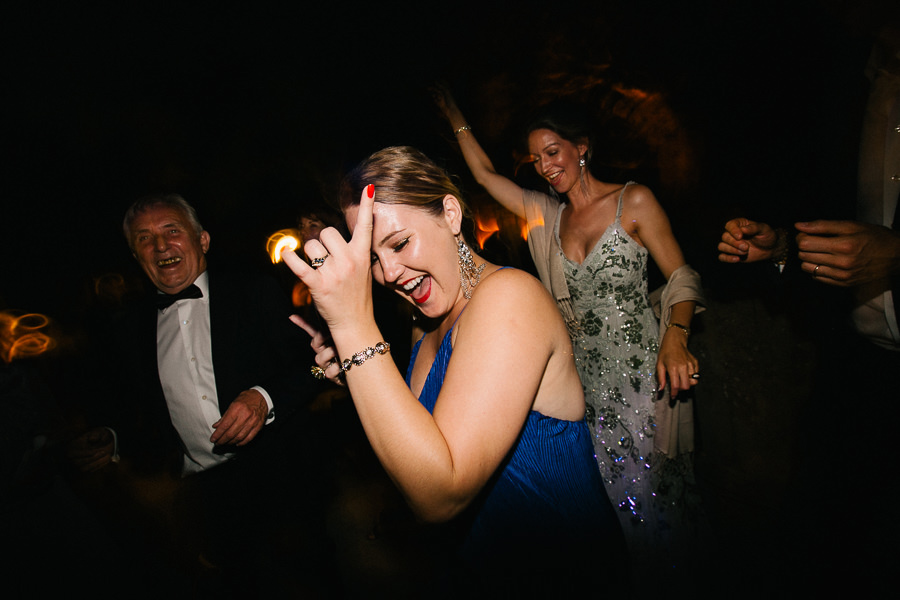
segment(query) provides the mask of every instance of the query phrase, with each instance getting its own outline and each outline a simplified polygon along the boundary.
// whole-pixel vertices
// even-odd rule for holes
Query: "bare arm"
[[[667,281],[675,270],[685,264],[684,256],[675,238],[667,215],[649,189],[640,186],[629,192],[626,198],[627,215],[635,222],[639,238],[645,245]],[[669,383],[671,396],[676,398],[680,391],[684,391],[697,384],[698,380],[691,378],[699,369],[698,361],[687,348],[688,336],[686,330],[673,325],[660,332],[660,348],[657,359],[657,376],[660,391]],[[675,323],[689,330],[696,306],[694,301],[676,303],[672,309],[670,323]]]
[[[533,310],[556,310],[538,283],[525,290],[513,277],[501,273],[512,286],[506,285],[499,292],[489,289],[502,279],[496,275],[485,280],[458,323],[459,330],[453,358],[432,416],[410,391],[389,355],[377,354],[345,372],[347,385],[366,433],[377,456],[418,516],[434,522],[449,519],[469,504],[493,474],[513,444],[534,401],[551,352],[541,320],[533,318]],[[383,340],[371,314],[371,220],[373,200],[364,193],[352,241],[347,245],[336,231],[326,229],[313,255],[329,254],[327,265],[315,271],[291,252],[284,252],[285,263],[306,282],[327,325],[339,357],[346,358]]]
[[[670,385],[670,394],[672,398],[678,397],[679,392],[688,390],[699,382],[691,376],[699,372],[699,362],[688,349],[689,332],[676,325],[671,325],[661,332],[660,350],[657,359],[657,377],[659,389],[663,389],[668,381]],[[689,330],[695,307],[695,302],[681,302],[672,307],[671,322],[683,325]]]
[[[506,177],[497,173],[490,159],[477,141],[471,129],[461,129],[469,126],[448,89],[443,86],[435,86],[432,91],[435,102],[449,123],[455,134],[463,156],[475,180],[498,202],[508,210],[522,218],[526,218],[522,198],[522,188]]]

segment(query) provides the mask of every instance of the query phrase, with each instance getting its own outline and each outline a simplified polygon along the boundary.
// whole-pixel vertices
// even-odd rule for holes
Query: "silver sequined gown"
[[[671,460],[653,450],[654,408],[657,391],[655,368],[659,345],[659,326],[648,296],[648,252],[626,233],[620,222],[624,186],[619,198],[616,218],[581,265],[561,255],[563,267],[577,322],[570,326],[577,367],[585,390],[588,424],[592,427],[595,453],[608,494],[618,514],[631,553],[638,571],[670,568],[679,555],[680,539],[687,531],[685,508],[693,502],[693,474],[689,454]],[[565,205],[561,205],[556,219],[555,236],[559,235],[559,218]]]

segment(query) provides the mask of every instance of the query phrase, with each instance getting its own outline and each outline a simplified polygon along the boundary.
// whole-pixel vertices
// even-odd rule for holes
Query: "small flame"
[[[487,217],[480,215],[475,215],[476,228],[475,235],[480,248],[483,250],[486,241],[495,233],[500,231],[500,228],[495,217],[491,216]]]
[[[294,229],[283,229],[271,235],[267,241],[266,248],[273,263],[278,264],[281,260],[281,255],[284,250],[295,250],[299,247],[300,234]]]
[[[0,358],[9,365],[14,359],[37,356],[53,348],[55,343],[52,337],[40,331],[49,325],[50,319],[44,315],[36,313],[29,313],[18,315],[5,311],[0,313]]]

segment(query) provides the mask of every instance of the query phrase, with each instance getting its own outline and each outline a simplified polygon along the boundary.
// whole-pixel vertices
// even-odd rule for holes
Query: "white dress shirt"
[[[204,272],[194,282],[203,293],[203,298],[179,300],[169,307],[158,312],[157,323],[157,351],[159,375],[171,419],[181,439],[184,451],[183,475],[195,473],[227,461],[234,454],[221,451],[209,440],[215,430],[211,426],[223,416],[219,407],[212,354],[209,303],[208,273]],[[263,395],[272,414],[272,400],[261,387],[253,387]]]
[[[858,217],[860,221],[891,227],[894,220],[900,186],[900,73],[892,71],[900,62],[900,52],[895,47],[891,50],[894,55],[880,56],[875,51],[866,72],[872,82],[862,133],[859,170]],[[900,331],[889,281],[877,281],[860,287],[856,290],[857,304],[852,313],[853,323],[858,331],[879,346],[900,352]]]

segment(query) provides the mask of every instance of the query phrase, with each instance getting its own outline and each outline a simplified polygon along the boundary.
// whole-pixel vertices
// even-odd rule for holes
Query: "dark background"
[[[376,149],[393,144],[417,145],[460,176],[476,207],[483,200],[450,141],[449,129],[434,109],[427,88],[434,80],[447,79],[499,169],[511,174],[521,118],[541,102],[576,88],[601,113],[619,107],[617,121],[596,144],[598,154],[627,161],[638,170],[614,174],[652,184],[676,226],[676,232],[694,265],[711,259],[722,216],[822,203],[817,194],[853,177],[853,144],[838,144],[859,121],[835,119],[845,101],[861,91],[861,69],[870,42],[854,10],[839,2],[700,2],[448,3],[322,3],[306,8],[227,8],[209,3],[167,9],[152,4],[63,7],[20,5],[3,18],[4,140],[2,232],[5,257],[0,290],[0,307],[43,312],[64,319],[78,290],[103,273],[135,269],[119,230],[128,203],[146,192],[174,191],[195,204],[213,239],[210,261],[262,262],[266,235],[295,223],[299,206],[327,201],[342,171]],[[614,91],[622,87],[656,94],[657,104],[637,110]]]

